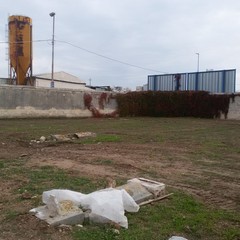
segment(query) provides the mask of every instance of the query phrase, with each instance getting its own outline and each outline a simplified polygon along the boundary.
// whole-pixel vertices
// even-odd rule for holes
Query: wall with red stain
[[[38,117],[113,117],[117,116],[117,104],[113,93],[109,92],[100,92],[90,91],[86,92],[78,90],[59,89],[41,88],[37,88],[25,86],[0,86],[0,118],[31,118]]]

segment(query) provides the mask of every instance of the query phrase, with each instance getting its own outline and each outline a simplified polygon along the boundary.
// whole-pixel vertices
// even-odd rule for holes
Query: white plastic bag
[[[107,219],[113,222],[118,224],[123,227],[128,228],[128,222],[126,217],[124,214],[126,209],[129,212],[137,212],[139,209],[139,207],[128,193],[124,190],[119,190],[111,188],[110,188],[94,192],[87,195],[81,198],[81,206],[91,210],[90,219],[93,221],[105,223]]]
[[[171,236],[173,237],[169,238],[169,240],[187,240],[187,239],[182,237],[176,236]]]
[[[52,190],[43,192],[42,199],[43,203],[47,206],[43,208],[32,209],[31,212],[37,212],[39,218],[43,219],[50,215],[54,216],[59,213],[59,203],[66,200],[70,200],[76,205],[86,210],[88,209],[91,210],[89,215],[89,219],[94,222],[106,223],[107,222],[113,222],[118,224],[123,227],[128,228],[128,223],[127,219],[125,215],[125,210],[129,212],[137,212],[139,209],[139,207],[133,199],[125,190],[121,190],[110,188],[102,190],[93,192],[89,194],[84,194],[68,190],[58,190],[56,189]]]
[[[82,193],[69,190],[55,189],[54,190],[46,191],[44,191],[42,195],[42,199],[43,203],[47,204],[49,200],[50,196],[54,196],[57,202],[60,202],[66,200],[71,200],[74,204],[79,205],[80,205],[80,199],[86,194],[82,194]]]

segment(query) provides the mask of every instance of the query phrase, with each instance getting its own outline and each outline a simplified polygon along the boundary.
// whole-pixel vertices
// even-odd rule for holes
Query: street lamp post
[[[200,54],[198,53],[196,53],[198,57],[197,60],[197,72],[199,72],[199,58]]]
[[[54,43],[55,39],[54,41],[55,24],[55,14],[56,13],[52,12],[48,15],[53,18],[53,27],[52,42],[52,65],[51,80],[51,88],[54,88]]]

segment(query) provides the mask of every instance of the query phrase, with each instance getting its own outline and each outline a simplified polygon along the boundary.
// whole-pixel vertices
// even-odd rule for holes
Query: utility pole
[[[55,14],[56,13],[52,12],[48,15],[53,18],[53,27],[52,42],[52,66],[51,79],[51,83],[50,87],[53,88],[54,88],[54,43],[55,39],[54,41],[55,24]]]

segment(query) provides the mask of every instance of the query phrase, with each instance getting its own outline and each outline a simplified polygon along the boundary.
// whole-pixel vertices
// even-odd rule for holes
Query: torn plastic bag
[[[90,209],[91,211],[89,217],[92,222],[105,223],[107,219],[113,222],[118,224],[123,227],[128,228],[128,222],[126,216],[124,215],[125,211],[132,212],[137,212],[139,209],[139,207],[130,195],[124,190],[119,190],[111,188],[98,191],[88,194],[81,198],[81,206],[86,209]]]
[[[69,190],[55,189],[54,190],[46,191],[43,192],[42,197],[42,201],[47,205],[48,205],[50,197],[50,196],[54,196],[57,202],[59,202],[67,200],[71,200],[74,204],[79,205],[81,204],[80,199],[86,194],[82,194],[82,193]]]
[[[169,240],[187,240],[187,239],[182,237],[176,236],[171,236],[173,237],[169,238]]]
[[[90,193],[91,194],[84,194],[68,190],[52,190],[43,192],[42,199],[43,203],[45,203],[47,207],[42,207],[30,210],[32,212],[37,214],[35,215],[41,219],[46,219],[47,216],[54,215],[58,212],[59,214],[59,208],[58,204],[63,201],[68,200],[72,201],[76,205],[86,210],[88,209],[91,210],[89,215],[89,219],[93,222],[101,223],[112,222],[116,223],[123,227],[128,228],[128,222],[126,216],[124,215],[125,211],[132,212],[137,212],[139,209],[139,207],[130,195],[124,190],[119,190],[111,188],[106,189]]]
[[[81,197],[85,195],[81,193],[73,191],[67,190],[57,189],[56,189],[48,191],[44,191],[42,195],[42,202],[46,204],[45,206],[41,206],[37,208],[31,209],[30,212],[40,219],[43,220],[61,215],[71,214],[73,212],[78,212],[81,210],[77,207],[80,205],[80,201]]]

